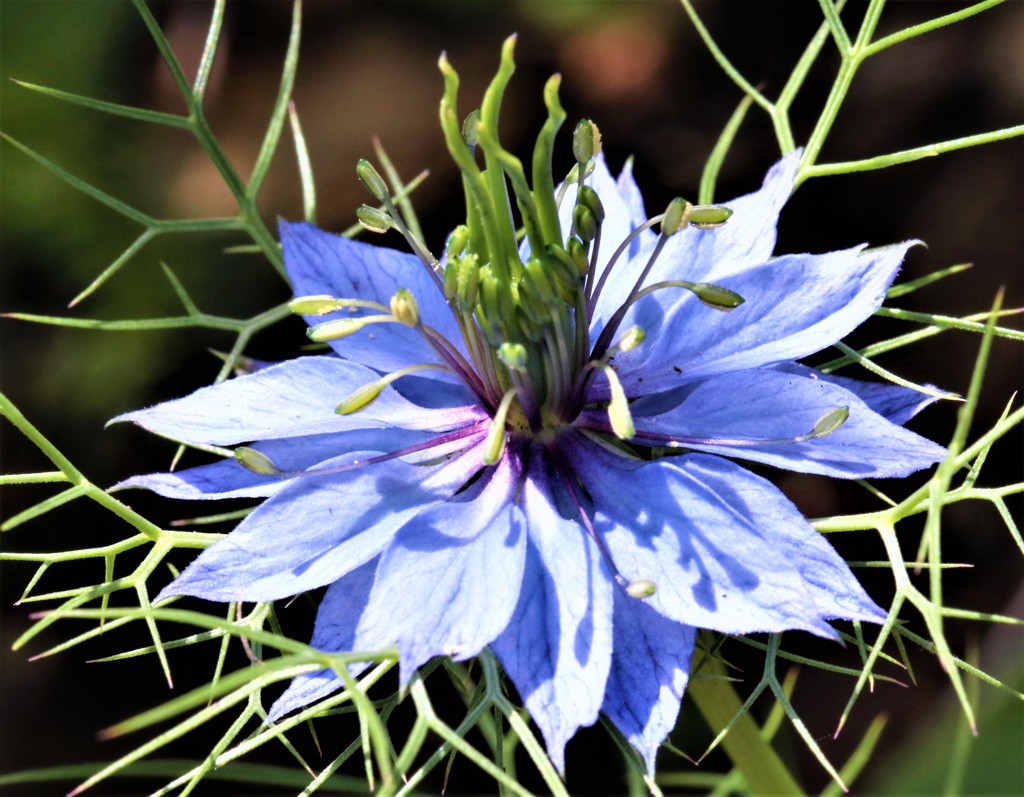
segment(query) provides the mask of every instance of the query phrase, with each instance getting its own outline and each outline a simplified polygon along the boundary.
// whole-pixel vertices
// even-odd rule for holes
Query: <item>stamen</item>
[[[612,367],[605,363],[594,363],[594,367],[600,369],[608,379],[611,392],[611,398],[607,411],[612,430],[619,439],[626,440],[635,436],[635,428],[629,407],[628,400],[620,381]]]
[[[408,327],[418,327],[419,321],[418,306],[411,292],[406,289],[399,289],[390,301],[390,308],[391,312],[399,322]]]
[[[386,234],[390,229],[398,229],[391,216],[386,212],[378,208],[363,204],[356,211],[357,220],[363,228],[369,232],[377,234]]]
[[[269,475],[280,476],[283,474],[266,455],[250,447],[240,447],[234,450],[234,456],[237,462],[250,471],[259,475]]]
[[[363,409],[377,399],[383,390],[392,383],[405,376],[420,370],[447,370],[444,365],[425,363],[406,367],[393,372],[378,380],[365,384],[352,393],[337,406],[336,413],[343,415],[349,415]]]
[[[692,291],[702,303],[716,310],[727,311],[735,309],[744,303],[744,297],[729,289],[709,283],[695,283],[673,280],[656,283],[638,292],[629,299],[627,306],[633,304],[641,298],[657,290],[672,287],[681,288]]]
[[[636,432],[635,439],[663,442],[671,449],[690,445],[727,446],[733,448],[750,448],[764,446],[787,445],[801,443],[831,435],[843,426],[849,416],[849,407],[839,407],[829,411],[819,418],[807,433],[789,438],[760,439],[756,438],[700,437],[690,437],[643,431]],[[606,426],[595,418],[581,416],[576,425],[600,431],[615,431],[612,427]]]
[[[296,471],[283,471],[277,468],[267,456],[249,447],[242,447],[235,450],[235,458],[245,468],[260,475],[273,475],[286,480],[311,476],[320,476],[344,472],[406,456],[446,445],[465,438],[483,434],[483,427],[489,422],[482,420],[462,429],[447,433],[435,438],[381,455],[340,465]]]
[[[394,315],[376,315],[353,318],[342,318],[316,325],[307,329],[307,336],[312,340],[319,343],[341,339],[357,332],[365,326],[378,323],[400,323]]]
[[[662,214],[649,219],[631,232],[619,245],[608,262],[588,300],[587,310],[588,314],[592,314],[604,286],[613,267],[621,256],[642,233],[662,221],[665,216]]]
[[[506,431],[505,422],[512,400],[517,396],[517,391],[513,388],[505,393],[493,418],[485,441],[483,461],[485,465],[492,465],[497,463],[501,458],[504,452],[506,443]]]
[[[341,299],[327,295],[311,295],[298,297],[290,301],[288,305],[290,312],[301,315],[324,315],[339,310],[360,307],[378,310],[382,312],[387,312],[388,308],[382,304],[365,300],[351,299]]]

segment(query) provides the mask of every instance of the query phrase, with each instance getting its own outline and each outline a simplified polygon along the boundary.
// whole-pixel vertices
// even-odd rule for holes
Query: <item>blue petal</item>
[[[939,400],[938,396],[926,394],[916,390],[892,384],[876,382],[868,382],[833,374],[825,374],[798,363],[787,363],[776,366],[777,370],[812,378],[818,378],[838,385],[855,394],[873,410],[897,425],[904,425],[926,407]],[[927,388],[943,395],[947,399],[959,398],[954,394],[941,391],[933,385],[927,384]]]
[[[462,660],[475,655],[499,635],[508,624],[519,597],[525,563],[526,535],[522,511],[512,503],[517,485],[516,473],[506,460],[469,489],[440,504],[428,508],[399,530],[384,552],[368,606],[361,619],[356,644],[357,649],[376,649],[398,639],[403,687],[421,664],[439,654]]]
[[[649,285],[668,280],[713,281],[726,275],[735,274],[765,262],[771,256],[776,240],[776,227],[779,213],[791,193],[801,152],[795,151],[776,163],[766,176],[761,189],[752,193],[723,203],[735,212],[725,226],[709,230],[687,228],[670,238],[645,282]],[[646,245],[627,263],[621,262],[616,265],[600,299],[595,316],[602,324],[626,299],[654,247],[654,236],[645,239]],[[654,303],[662,302],[667,293],[661,291],[642,301]],[[609,246],[609,253],[619,244],[603,236],[603,246]]]
[[[334,583],[327,589],[318,611],[310,646],[325,652],[350,652],[358,649],[355,645],[356,626],[366,607],[375,576],[378,560],[374,559],[359,567]],[[297,676],[269,710],[268,721],[272,722],[293,711],[328,696],[344,686],[344,680],[333,670],[325,669]],[[367,667],[366,662],[349,665],[350,673],[355,676]]]
[[[640,401],[634,419],[639,441],[654,445],[669,445],[672,437],[683,447],[756,461],[791,470],[847,478],[905,476],[942,460],[946,449],[883,418],[849,390],[830,380],[819,379],[810,368],[805,376],[768,367],[713,377],[680,394],[681,401],[674,407],[649,416],[640,414],[644,405]],[[807,435],[827,413],[845,407],[850,413],[841,427],[826,436],[800,441],[793,440]],[[699,438],[706,442],[682,439]]]
[[[453,460],[435,466],[413,465],[396,459],[336,474],[301,476],[262,503],[226,537],[205,550],[157,599],[173,595],[188,595],[221,601],[272,601],[331,583],[379,554],[397,530],[425,507],[448,499],[480,468],[481,456],[478,444]]]
[[[573,443],[572,461],[594,501],[595,525],[605,539],[616,565],[627,579],[653,580],[657,591],[646,602],[668,618],[689,625],[731,633],[800,629],[824,636],[835,636],[824,618],[878,620],[880,614],[841,559],[806,522],[795,507],[771,484],[729,461],[698,454],[643,463],[618,456],[591,443]],[[624,483],[636,486],[623,491]]]
[[[417,304],[420,317],[449,341],[461,348],[462,340],[457,323],[441,291],[430,276],[422,262],[414,255],[383,247],[378,247],[325,232],[308,223],[289,223],[281,221],[280,228],[285,264],[296,295],[330,295],[340,298],[373,301],[388,307],[391,299],[400,288],[411,292]],[[331,347],[342,356],[383,372],[389,372],[415,364],[441,362],[436,351],[417,330],[397,323],[372,324],[353,335],[330,343]],[[345,312],[306,318],[311,325],[336,318],[350,316]],[[436,377],[449,382],[457,379],[452,374],[442,373]]]
[[[375,372],[361,365],[336,357],[319,356],[298,358],[199,390],[185,397],[119,416],[110,422],[132,421],[157,434],[190,443],[221,445],[231,445],[242,442],[393,426],[438,431],[452,429],[485,416],[478,408],[426,410],[405,399],[392,388],[385,388],[377,399],[362,411],[343,416],[334,412],[338,403],[360,387],[379,378]]]
[[[662,317],[662,308],[648,299],[674,290],[659,291],[640,301],[631,322],[641,325],[647,333],[647,341],[639,348],[616,357],[620,379],[629,396],[645,395],[710,375],[798,359],[830,346],[853,330],[878,309],[912,241],[891,246],[862,252],[862,247],[819,255],[787,255],[735,276],[717,280],[717,284],[738,292],[746,301],[732,311],[719,311],[702,305],[696,298],[683,290]]]
[[[165,497],[189,500],[259,497],[268,497],[289,484],[291,479],[257,474],[242,466],[233,458],[176,472],[139,475],[120,482],[111,489],[138,488],[147,489]],[[385,428],[298,437],[256,443],[251,447],[267,456],[279,470],[287,472],[304,471],[347,453],[390,452],[430,439],[433,433],[410,430]]]
[[[528,523],[529,538],[525,571],[519,601],[507,629],[491,644],[545,738],[549,756],[559,770],[564,771],[564,746],[580,726],[590,725],[597,719],[611,663],[613,582],[599,550],[577,522],[565,519],[558,511],[548,485],[549,476],[535,460],[523,488],[522,504]]]
[[[641,600],[631,598],[622,590],[616,590],[614,600],[614,645],[612,663],[602,710],[611,721],[643,756],[649,772],[653,773],[658,748],[677,722],[682,696],[688,682],[696,629],[668,619]]]

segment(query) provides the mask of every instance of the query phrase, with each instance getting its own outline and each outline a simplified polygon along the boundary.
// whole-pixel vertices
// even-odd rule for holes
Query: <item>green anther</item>
[[[358,208],[356,213],[358,221],[364,228],[370,232],[382,234],[387,232],[395,226],[394,222],[388,213],[377,208],[367,205],[363,205]]]
[[[447,253],[449,260],[461,256],[464,252],[470,240],[470,229],[465,225],[459,225],[453,231],[449,238],[447,245]]]
[[[521,343],[509,342],[504,342],[498,349],[498,357],[505,366],[511,370],[522,372],[526,370],[527,356],[527,350]]]
[[[364,385],[356,390],[336,406],[336,414],[347,415],[360,411],[377,399],[384,389],[400,378],[415,372],[425,370],[444,370],[444,366],[434,363],[426,363],[408,366],[391,373],[380,379]]]
[[[645,330],[639,326],[632,326],[625,332],[615,348],[619,351],[623,352],[627,352],[636,348],[644,342],[646,335]]]
[[[585,185],[579,188],[577,203],[586,206],[594,216],[598,223],[604,222],[605,214],[603,205],[597,192],[591,186]]]
[[[399,289],[390,301],[390,307],[392,314],[396,317],[399,322],[408,327],[416,327],[419,323],[418,309],[414,296],[406,289]]]
[[[514,314],[515,328],[528,340],[533,343],[541,341],[545,336],[545,325],[549,322],[550,318],[543,308],[537,306],[532,302],[524,302],[515,306]]]
[[[614,369],[605,363],[599,366],[608,380],[611,392],[611,398],[607,411],[612,430],[619,439],[626,440],[632,438],[635,433],[635,429],[629,406],[627,397]]]
[[[635,579],[626,585],[626,591],[629,596],[638,599],[644,599],[650,597],[655,594],[656,590],[655,582],[645,579]]]
[[[589,271],[589,260],[586,246],[583,242],[576,238],[571,238],[567,245],[567,254],[574,270],[580,277],[584,277]]]
[[[393,315],[375,315],[353,318],[346,318],[329,321],[307,329],[307,336],[315,342],[326,342],[343,338],[357,332],[365,325],[376,323],[393,322],[398,321]]]
[[[462,125],[462,136],[470,152],[474,152],[478,143],[478,139],[476,129],[480,122],[481,115],[479,109],[469,112]]]
[[[555,304],[558,298],[550,281],[543,263],[538,258],[533,257],[523,266],[527,284],[534,294],[546,305],[551,306]]]
[[[282,473],[266,455],[250,447],[240,447],[234,450],[234,456],[236,461],[249,471],[259,475],[279,475]]]
[[[359,180],[368,191],[377,201],[382,202],[389,198],[390,194],[386,183],[371,163],[365,159],[360,159],[357,164],[356,171]]]
[[[505,393],[493,419],[484,444],[484,452],[483,461],[485,465],[492,465],[497,463],[504,453],[506,441],[506,428],[505,421],[512,401],[517,393],[513,388]]]
[[[843,426],[849,416],[849,407],[840,407],[830,411],[817,420],[813,427],[810,437],[815,438],[825,437],[833,433]]]
[[[301,315],[324,315],[342,309],[345,305],[337,298],[327,295],[314,295],[297,297],[290,301],[288,305],[290,312]]]
[[[661,226],[662,235],[666,237],[670,237],[686,227],[693,209],[692,204],[681,198],[677,197],[670,202],[664,214]]]
[[[446,263],[443,278],[443,283],[444,293],[447,301],[450,302],[454,300],[458,289],[458,279],[461,262],[458,258],[449,257]]]
[[[388,383],[383,380],[378,380],[362,386],[352,393],[337,405],[335,412],[341,415],[347,415],[355,413],[364,408],[377,399]]]
[[[591,211],[585,205],[576,205],[573,211],[573,231],[585,242],[589,242],[596,238],[598,228],[596,219]]]
[[[512,302],[509,287],[490,272],[485,276],[481,274],[477,305],[483,308],[488,318],[493,322],[499,322],[510,318]]]
[[[456,283],[457,287],[458,305],[462,310],[471,310],[476,305],[480,278],[480,270],[476,254],[463,257],[458,263]]]
[[[596,125],[590,119],[581,119],[575,128],[573,136],[573,154],[578,164],[586,164],[593,158],[601,152],[601,135]]]
[[[693,206],[689,219],[689,223],[693,226],[699,229],[713,229],[724,225],[733,214],[732,210],[724,206],[706,205]]]
[[[706,305],[715,309],[726,311],[733,310],[744,303],[743,297],[731,290],[709,283],[695,283],[690,286],[690,290]]]

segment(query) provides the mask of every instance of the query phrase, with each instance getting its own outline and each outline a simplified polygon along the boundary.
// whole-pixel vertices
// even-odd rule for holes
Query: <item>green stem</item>
[[[740,713],[743,703],[727,677],[725,667],[719,659],[709,656],[704,662],[701,674],[722,677],[695,678],[690,681],[687,692],[694,701],[704,719],[716,735],[732,723],[732,727],[722,741],[722,745],[730,759],[743,775],[752,795],[804,795],[803,791],[772,747],[763,737],[760,729],[748,713]]]

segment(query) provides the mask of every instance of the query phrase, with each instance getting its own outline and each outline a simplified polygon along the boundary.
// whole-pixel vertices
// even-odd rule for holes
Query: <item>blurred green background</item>
[[[704,161],[741,95],[710,59],[678,4],[669,0],[321,2],[307,2],[296,98],[317,180],[320,225],[336,231],[348,226],[364,197],[353,170],[378,135],[403,176],[432,172],[414,198],[430,244],[437,249],[461,212],[458,178],[447,160],[435,117],[442,84],[434,64],[443,49],[463,76],[464,108],[470,109],[496,66],[500,41],[518,31],[517,70],[505,105],[503,138],[511,151],[527,149],[544,117],[540,86],[558,70],[570,123],[586,115],[599,124],[613,169],[631,155],[651,213],[677,194],[694,198]],[[0,128],[84,179],[155,217],[223,216],[234,212],[230,196],[196,143],[183,132],[117,119],[29,92],[11,78],[123,103],[180,113],[184,106],[136,11],[127,0],[0,0]],[[895,302],[899,307],[958,315],[987,310],[1001,285],[1010,307],[1024,305],[1024,211],[1021,204],[1024,146],[1019,139],[873,173],[811,181],[799,190],[782,216],[778,251],[817,251],[921,237],[929,246],[911,251],[901,279],[908,280],[955,263],[974,262],[973,270]],[[287,286],[259,257],[223,253],[238,237],[211,235],[159,239],[139,253],[105,288],[69,312],[65,306],[142,231],[138,227],[69,187],[5,143],[0,150],[0,310],[112,319],[177,314],[180,309],[159,265],[170,265],[204,311],[244,318],[288,297]],[[91,479],[104,486],[139,471],[165,468],[173,449],[135,429],[102,426],[117,413],[183,394],[212,380],[220,364],[207,350],[230,347],[231,336],[202,330],[131,334],[53,329],[0,318],[0,387]],[[822,156],[829,161],[859,158],[1020,123],[1024,116],[1024,5],[1018,1],[889,51],[864,67]],[[0,771],[113,757],[126,744],[95,741],[96,731],[169,696],[154,662],[85,665],[83,661],[142,642],[125,634],[34,663],[26,660],[71,632],[58,626],[16,653],[10,644],[29,625],[32,607],[13,607],[32,570],[5,564],[0,577]],[[841,762],[876,713],[891,717],[874,761],[854,792],[932,794],[943,790],[950,757],[963,724],[949,700],[948,680],[930,657],[915,656],[917,687],[882,685],[861,700],[843,737],[829,741],[851,684],[805,669],[795,701],[827,752]],[[284,0],[229,2],[224,38],[205,104],[212,127],[243,177],[251,169],[277,89],[292,9]],[[820,19],[818,5],[808,0],[704,0],[697,7],[723,48],[751,81],[775,95]],[[947,575],[947,602],[965,608],[1024,616],[1020,554],[989,506],[957,504],[947,515],[944,542],[947,559],[976,565]],[[979,737],[970,748],[964,793],[1024,794],[1024,712],[984,686]],[[949,333],[883,358],[883,365],[913,380],[965,392],[979,337]],[[109,541],[124,533],[109,517],[76,505],[2,537],[3,550],[44,550]],[[719,178],[719,200],[752,190],[778,155],[769,123],[754,109]],[[957,653],[976,648],[983,667],[1024,688],[1024,639],[1018,630],[949,624]],[[585,732],[568,747],[571,790],[614,794],[622,769],[600,730]],[[193,74],[209,20],[209,2],[151,3],[187,73]],[[784,475],[779,481],[810,517],[869,508],[863,490],[810,477]],[[1022,380],[1022,346],[997,340],[975,429],[991,426]],[[302,210],[293,150],[286,132],[261,198],[265,220],[299,218]],[[808,134],[837,64],[830,52],[818,65],[793,113],[798,138]],[[300,323],[288,322],[254,340],[248,354],[269,360],[292,356],[304,340]],[[882,22],[883,33],[968,5],[949,2],[892,2]],[[1019,434],[994,449],[981,483],[1004,484],[1023,478]],[[0,425],[3,473],[39,469],[43,460],[10,426]],[[956,407],[930,409],[913,427],[941,442],[949,439]],[[39,487],[0,491],[0,515],[7,518],[49,493]],[[687,705],[674,738],[692,756],[702,752],[700,720]],[[782,739],[810,789],[820,789],[828,779],[793,739]],[[855,666],[855,653],[788,635],[786,645]],[[908,325],[878,321],[855,333],[854,345],[909,330]],[[143,495],[130,501],[162,522],[188,513]],[[880,558],[875,539],[836,541],[849,558]],[[891,588],[883,570],[863,575],[869,590],[884,604]],[[486,789],[466,768],[448,786],[454,793]],[[70,570],[62,577],[78,584],[99,574]],[[864,4],[851,3],[847,17],[855,20]]]

